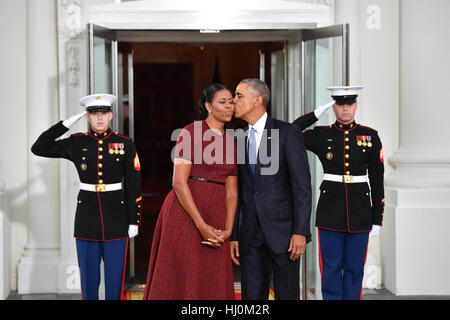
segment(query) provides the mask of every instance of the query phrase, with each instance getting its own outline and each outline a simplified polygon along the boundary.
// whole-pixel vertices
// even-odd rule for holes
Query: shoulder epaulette
[[[363,125],[359,125],[363,128],[365,128],[376,132],[378,131],[374,129]]]
[[[127,136],[119,134],[118,132],[113,132],[114,135],[121,137],[126,139],[131,140],[131,138]]]

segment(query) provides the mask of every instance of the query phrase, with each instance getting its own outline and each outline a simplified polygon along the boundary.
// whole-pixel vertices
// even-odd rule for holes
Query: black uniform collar
[[[91,128],[90,127],[89,134],[90,136],[96,139],[104,139],[110,136],[112,132],[110,128],[108,127],[109,128],[105,131],[101,132],[100,133],[95,131]]]
[[[344,130],[349,130],[354,129],[357,125],[355,120],[353,120],[353,122],[349,124],[344,124],[338,121],[338,120],[335,122],[335,126],[337,129]]]

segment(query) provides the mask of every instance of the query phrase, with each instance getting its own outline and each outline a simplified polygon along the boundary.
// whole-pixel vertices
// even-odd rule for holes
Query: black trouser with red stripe
[[[81,288],[82,300],[99,300],[98,294],[100,282],[100,265],[102,258],[104,262],[105,288],[105,300],[120,300],[122,294],[126,261],[126,257],[128,242],[128,238],[109,241],[102,241],[76,240],[78,260],[80,270]]]
[[[318,228],[319,238],[319,254],[322,282],[322,295],[324,300],[360,300],[362,297],[362,284],[364,272],[364,267],[367,255],[369,232],[356,233],[340,232]]]

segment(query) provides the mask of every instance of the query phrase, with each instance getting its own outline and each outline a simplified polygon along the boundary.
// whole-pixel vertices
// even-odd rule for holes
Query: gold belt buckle
[[[95,192],[105,192],[105,184],[95,184]]]
[[[346,183],[353,183],[353,176],[349,175],[343,175],[343,182]]]

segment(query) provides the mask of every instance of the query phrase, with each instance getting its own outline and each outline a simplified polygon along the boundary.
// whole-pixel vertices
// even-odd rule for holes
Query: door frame
[[[349,45],[350,33],[350,26],[347,22],[347,24],[334,25],[325,27],[303,30],[302,35],[302,77],[301,86],[302,114],[305,114],[306,102],[306,59],[306,41],[337,37],[342,37],[342,85],[350,85],[350,74],[349,70],[350,66],[350,49]],[[306,252],[309,249],[307,248],[304,255],[302,257],[301,280],[302,284],[302,296],[304,300],[308,300],[308,285],[307,266],[308,260]],[[315,232],[316,227],[312,224],[312,233]]]
[[[200,43],[228,43],[251,42],[283,42],[285,47],[284,64],[284,109],[285,121],[289,121],[292,117],[290,105],[299,104],[302,115],[305,109],[305,41],[342,36],[343,59],[342,64],[342,83],[349,85],[349,24],[335,25],[320,28],[285,30],[281,29],[255,30],[248,29],[240,30],[224,30],[212,33],[205,33],[198,30],[112,30],[90,23],[88,23],[88,94],[94,94],[94,36],[112,41],[112,94],[119,96],[119,80],[118,65],[119,57],[118,42],[143,43],[177,43],[181,42]],[[299,64],[301,69],[301,92],[299,100],[289,94],[289,90],[297,90],[290,84],[292,76],[289,68],[291,60],[289,49],[295,47],[296,43],[301,43],[301,60]],[[306,254],[302,258],[301,276],[302,298],[307,300],[307,288]],[[132,104],[132,87],[130,93],[130,122],[135,118],[131,113],[134,108]],[[133,73],[131,53],[129,67],[129,73]],[[134,248],[134,241],[130,241],[130,248]],[[130,268],[130,275],[134,274],[134,268]],[[118,127],[118,123],[113,122],[114,129]],[[135,250],[130,250],[130,263],[132,254]],[[116,104],[114,111],[118,112],[118,105]],[[130,128],[130,135],[134,136],[134,132]],[[117,122],[119,117],[115,117]]]

